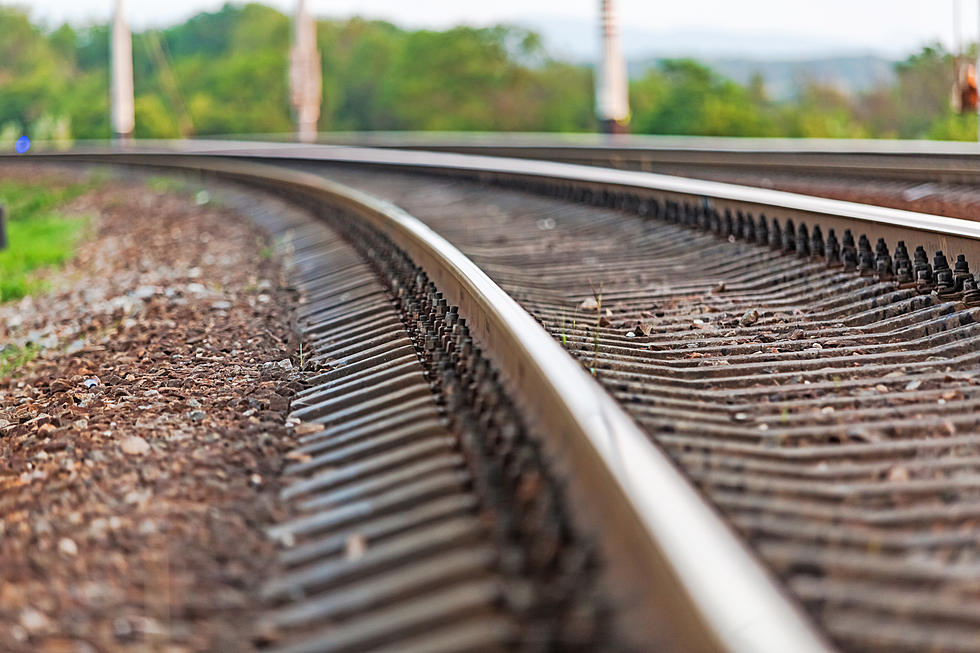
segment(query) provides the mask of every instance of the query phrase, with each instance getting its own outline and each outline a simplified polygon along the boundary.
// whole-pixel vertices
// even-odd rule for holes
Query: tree
[[[663,60],[642,78],[631,85],[631,100],[634,110],[633,127],[636,132],[663,134],[742,136],[767,136],[776,133],[771,120],[772,116],[765,94],[756,89],[754,93],[718,75],[706,67],[690,59]]]
[[[317,27],[324,79],[320,129],[593,131],[593,71],[587,66],[557,61],[548,56],[537,34],[515,26],[458,27],[442,31],[404,29],[387,22],[356,18],[319,21]],[[896,81],[856,96],[812,80],[802,80],[795,98],[778,102],[769,98],[761,74],[742,87],[692,59],[663,60],[629,84],[634,133],[746,136],[881,137],[975,139],[976,117],[954,115],[949,106],[955,59],[939,45],[929,45],[896,65]],[[138,137],[173,137],[192,132],[199,135],[291,132],[292,128],[286,76],[291,19],[270,7],[254,4],[224,6],[165,29],[133,34]],[[37,136],[70,133],[77,138],[107,138],[110,134],[108,112],[108,27],[63,25],[49,32],[32,24],[22,9],[0,8],[0,128],[6,137],[25,132]]]

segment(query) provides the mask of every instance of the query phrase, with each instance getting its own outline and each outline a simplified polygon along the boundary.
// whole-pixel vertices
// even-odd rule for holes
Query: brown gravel
[[[83,245],[76,261],[51,277],[56,288],[47,295],[0,306],[0,342],[43,342],[49,347],[28,367],[0,384],[0,651],[247,651],[255,648],[253,589],[274,559],[274,548],[261,529],[282,516],[275,498],[283,453],[294,444],[283,426],[292,374],[288,361],[294,344],[279,263],[265,257],[260,233],[244,220],[213,204],[198,207],[191,197],[154,192],[136,181],[114,180],[72,203],[71,210],[98,214],[93,237]],[[0,169],[0,176],[38,176],[21,169]]]

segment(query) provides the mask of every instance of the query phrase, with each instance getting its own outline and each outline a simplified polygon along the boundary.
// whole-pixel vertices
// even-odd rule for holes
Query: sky
[[[903,56],[926,42],[940,40],[950,48],[955,44],[954,5],[960,5],[962,39],[977,40],[979,0],[688,0],[617,0],[621,22],[630,35],[628,51],[649,41],[653,50],[660,37],[690,37],[700,48],[728,50],[750,56],[809,56],[814,54],[875,53],[894,57]],[[544,31],[547,40],[565,56],[592,56],[594,40],[581,38],[582,31],[595,23],[600,0],[358,0],[308,0],[316,16],[363,16],[386,19],[405,26],[441,28],[460,23],[480,25],[498,22],[525,23]],[[105,22],[115,0],[0,0],[0,5],[29,6],[34,18],[50,25],[66,21],[76,23]],[[217,9],[225,0],[125,0],[133,27],[163,26],[180,21],[200,11]],[[289,12],[297,0],[261,0]]]

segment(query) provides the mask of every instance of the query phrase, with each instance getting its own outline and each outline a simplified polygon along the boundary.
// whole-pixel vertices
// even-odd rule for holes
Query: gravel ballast
[[[209,201],[206,194],[158,192],[135,180],[110,180],[71,203],[64,211],[94,214],[93,231],[71,264],[48,275],[51,292],[0,306],[0,344],[44,344],[38,358],[0,383],[0,651],[249,651],[267,635],[256,630],[255,587],[274,565],[275,548],[263,529],[283,516],[276,498],[284,453],[295,444],[284,422],[295,373],[290,358],[296,347],[288,308],[292,299],[262,234],[245,219]],[[45,171],[9,167],[0,176],[44,180]]]

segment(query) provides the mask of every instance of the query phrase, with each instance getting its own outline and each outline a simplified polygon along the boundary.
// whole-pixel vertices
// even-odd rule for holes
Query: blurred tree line
[[[355,19],[318,21],[318,38],[324,78],[320,130],[415,130],[594,131],[592,70],[549,58],[536,34],[515,27],[457,27],[444,31],[406,30],[386,22]],[[830,86],[804,80],[795,99],[776,102],[767,96],[763,78],[740,86],[692,60],[666,60],[629,84],[634,133],[746,136],[929,138],[974,140],[977,117],[955,115],[949,105],[954,59],[939,46],[929,46],[896,66],[896,82],[859,95],[846,95]],[[136,136],[162,138],[192,135],[278,133],[292,130],[286,75],[291,28],[289,18],[265,5],[249,4],[196,15],[181,25],[134,34]],[[36,139],[104,138],[110,135],[108,101],[108,27],[98,26],[77,29],[66,25],[52,31],[33,25],[22,9],[0,8],[0,141],[10,141],[25,131]]]

